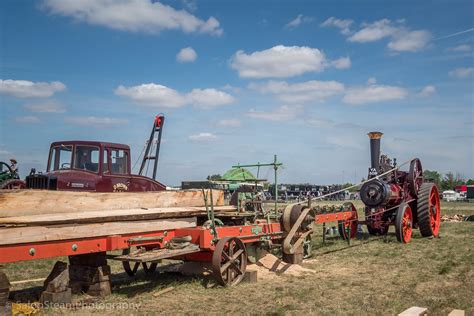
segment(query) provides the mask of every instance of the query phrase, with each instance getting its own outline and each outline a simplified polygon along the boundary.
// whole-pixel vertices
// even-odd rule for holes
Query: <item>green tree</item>
[[[466,185],[474,185],[474,179],[470,179],[466,181]]]
[[[207,180],[215,181],[219,181],[222,180],[222,176],[219,174],[212,174],[214,175],[209,175],[207,178]]]
[[[459,173],[455,174],[453,172],[450,172],[446,173],[442,181],[441,182],[441,188],[444,190],[453,190],[456,186],[464,184],[464,179],[462,179]]]
[[[429,182],[433,182],[440,188],[441,188],[442,176],[439,172],[430,170],[424,170],[423,173],[424,179]]]

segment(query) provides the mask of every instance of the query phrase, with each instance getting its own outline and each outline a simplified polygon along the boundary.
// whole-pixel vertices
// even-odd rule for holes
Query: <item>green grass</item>
[[[139,310],[83,310],[85,314],[177,314],[256,314],[279,315],[315,314],[332,315],[385,315],[396,314],[412,306],[428,307],[431,315],[446,315],[453,309],[464,309],[467,315],[474,315],[472,299],[474,295],[474,253],[473,249],[474,227],[473,222],[441,223],[440,238],[432,239],[422,238],[416,230],[410,244],[397,243],[392,227],[387,238],[372,238],[362,241],[354,240],[351,246],[337,238],[328,238],[326,245],[322,244],[320,227],[316,231],[313,241],[313,258],[305,263],[305,267],[313,269],[315,273],[297,277],[282,275],[270,280],[260,281],[256,283],[243,283],[231,288],[212,287],[207,289],[208,279],[188,277],[169,273],[156,273],[150,277],[140,273],[135,278],[127,279],[119,263],[110,260],[113,274],[113,294],[103,299],[101,303],[128,303],[139,304]],[[46,277],[56,260],[33,261],[7,265],[5,270],[11,280]],[[474,204],[468,205],[461,203],[443,203],[443,213],[472,215]],[[43,313],[72,314],[78,311],[63,309],[47,309]],[[157,298],[152,295],[158,291],[171,285],[176,289]],[[17,295],[26,295],[24,290]],[[13,290],[22,289],[14,286]]]

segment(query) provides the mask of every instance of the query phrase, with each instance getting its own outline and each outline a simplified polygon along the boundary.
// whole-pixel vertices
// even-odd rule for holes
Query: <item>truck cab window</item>
[[[99,148],[91,146],[77,145],[76,147],[74,159],[74,168],[94,172],[98,172],[99,166]]]
[[[128,155],[126,151],[122,150],[115,149],[111,149],[111,172],[114,174],[128,174]]]
[[[70,145],[62,145],[60,146],[56,146],[52,148],[51,147],[50,158],[51,156],[50,164],[48,167],[48,171],[64,170],[69,169],[71,168],[72,152],[72,146]]]

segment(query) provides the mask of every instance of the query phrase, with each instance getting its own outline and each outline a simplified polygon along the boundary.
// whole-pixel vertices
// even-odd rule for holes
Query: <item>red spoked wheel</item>
[[[339,233],[342,239],[347,240],[349,236],[350,240],[351,239],[355,237],[357,233],[358,225],[358,216],[357,211],[355,207],[352,203],[349,202],[344,204],[345,210],[350,211],[352,211],[352,215],[351,217],[347,219],[342,221],[338,221],[338,227]]]
[[[420,232],[423,237],[429,237],[433,236],[436,237],[439,235],[440,221],[440,202],[439,193],[437,188],[435,184],[431,183],[423,183],[420,189],[420,193],[417,202],[417,208],[418,224]]]
[[[239,238],[233,237],[224,237],[218,241],[212,257],[212,267],[215,280],[222,286],[232,286],[238,284],[243,278],[246,270],[247,262],[247,252],[244,243]]]
[[[413,230],[413,214],[410,206],[406,203],[402,203],[398,208],[395,221],[396,235],[398,241],[404,243],[408,243],[411,239],[412,234]]]
[[[410,162],[410,167],[408,175],[408,184],[410,192],[413,197],[417,197],[419,193],[421,187],[423,183],[423,171],[422,167],[421,162],[417,157]]]

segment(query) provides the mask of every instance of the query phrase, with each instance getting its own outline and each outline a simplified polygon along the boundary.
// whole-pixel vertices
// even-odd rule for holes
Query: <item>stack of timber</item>
[[[157,191],[159,192],[133,192],[107,193],[85,192],[53,191],[43,190],[8,190],[0,191],[0,218],[4,217],[26,215],[55,214],[69,212],[77,212],[100,211],[141,208],[184,207],[204,206],[204,198],[201,190]],[[224,196],[223,191],[217,190],[213,190],[213,205],[220,206],[224,205]]]
[[[196,216],[206,214],[202,192],[197,190],[179,191],[168,191],[136,193],[94,193],[21,190],[0,193],[0,245],[6,245],[83,238],[121,234],[141,233],[180,228],[196,227]],[[237,208],[230,206],[224,206],[224,199],[222,191],[213,190],[214,206],[216,212],[235,212]]]

